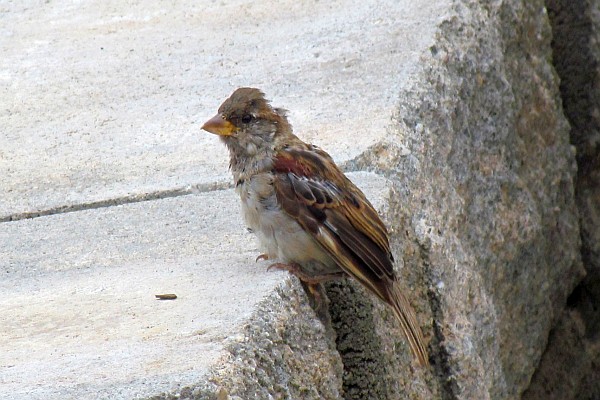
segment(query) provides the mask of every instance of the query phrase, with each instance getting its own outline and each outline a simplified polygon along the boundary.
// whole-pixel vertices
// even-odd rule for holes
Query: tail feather
[[[414,310],[396,283],[390,286],[388,292],[390,300],[390,304],[396,315],[399,321],[413,354],[418,360],[421,366],[425,367],[429,365],[428,351],[427,351],[421,329],[417,321]]]

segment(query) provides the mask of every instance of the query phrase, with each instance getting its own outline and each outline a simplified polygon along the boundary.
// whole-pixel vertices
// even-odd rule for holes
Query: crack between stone
[[[141,193],[112,198],[95,201],[73,204],[63,205],[40,210],[30,211],[12,214],[0,217],[0,223],[11,222],[53,215],[118,206],[162,199],[179,197],[193,194],[204,193],[233,188],[233,182],[216,182],[205,184],[190,185],[183,187],[156,191],[148,193]]]
[[[432,365],[436,377],[438,381],[441,397],[442,400],[457,400],[459,397],[459,389],[450,365],[450,356],[445,346],[445,337],[440,322],[445,320],[443,314],[440,297],[434,288],[428,291],[428,299],[433,319],[433,336],[431,345],[436,351],[431,355],[435,361]],[[427,285],[430,289],[437,287],[433,282],[433,273],[429,259],[429,243],[423,243],[416,241],[420,250],[420,258],[423,264],[426,279],[430,280]]]
[[[155,191],[148,193],[139,193],[118,197],[74,204],[62,205],[45,209],[17,213],[0,216],[0,223],[12,222],[29,219],[73,212],[97,209],[156,200],[178,197],[195,194],[230,189],[234,187],[233,183],[229,181],[219,181],[210,183],[191,185],[183,187]],[[353,167],[350,160],[339,165],[344,173],[355,172],[363,171]]]

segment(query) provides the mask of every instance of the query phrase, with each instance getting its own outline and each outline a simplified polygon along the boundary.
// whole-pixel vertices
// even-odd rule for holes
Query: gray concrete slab
[[[258,252],[252,235],[247,232],[241,221],[237,196],[231,189],[42,217],[0,224],[0,399],[134,398],[155,395],[202,382],[211,368],[218,364],[228,343],[239,339],[260,303],[288,279],[286,273],[266,270],[267,262],[253,262]],[[350,177],[365,190],[377,208],[384,208],[389,190],[385,179],[371,173],[353,173]],[[154,294],[173,293],[179,297],[171,301],[156,301]],[[290,314],[286,324],[315,316]]]
[[[200,123],[214,114],[221,101],[237,86],[250,85],[261,87],[276,104],[290,109],[291,121],[303,138],[327,148],[338,161],[350,160],[387,133],[385,128],[399,92],[431,43],[439,17],[447,11],[448,1],[382,1],[356,2],[345,0],[321,2],[286,0],[274,4],[265,2],[227,1],[146,2],[113,0],[109,1],[4,2],[0,8],[0,219],[31,212],[190,186],[228,182],[227,156],[218,139],[199,131]]]
[[[122,385],[118,393],[129,398],[145,394],[144,388],[170,390],[174,383],[198,380],[222,349],[222,341],[239,329],[241,322],[249,317],[258,301],[283,279],[283,274],[266,272],[264,266],[250,262],[257,253],[251,237],[236,217],[238,207],[232,191],[219,191],[208,194],[200,194],[0,224],[2,270],[0,318],[1,341],[0,370],[0,398],[40,398],[82,395],[92,399],[94,393],[113,397],[116,386]],[[156,301],[154,294],[175,293],[179,297],[173,301]]]

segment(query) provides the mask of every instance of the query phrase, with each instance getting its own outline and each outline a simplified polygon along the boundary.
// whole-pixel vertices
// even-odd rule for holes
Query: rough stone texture
[[[557,77],[551,63],[551,30],[542,1],[464,1],[454,2],[453,12],[442,25],[430,55],[423,58],[423,79],[411,89],[401,94],[401,102],[387,142],[376,145],[366,154],[356,160],[355,165],[380,171],[393,181],[397,193],[389,218],[397,235],[405,233],[404,250],[406,265],[415,265],[416,269],[402,268],[405,280],[421,292],[428,291],[429,304],[416,305],[421,310],[429,308],[435,322],[425,327],[432,340],[434,363],[444,399],[518,399],[528,385],[545,348],[548,335],[564,308],[568,296],[584,275],[580,259],[578,221],[574,198],[575,153],[569,142],[569,127],[562,113]],[[424,299],[425,293],[416,293],[415,299]]]
[[[600,356],[600,347],[597,340],[590,340],[589,336],[597,336],[597,333],[590,335],[586,328],[587,322],[578,310],[567,309],[549,337],[548,345],[530,386],[522,396],[522,400],[535,400],[539,399],[558,400],[594,400],[600,398],[600,388],[597,383],[600,375],[600,365],[597,361]]]
[[[435,399],[440,397],[438,384],[429,371],[418,366],[414,360],[393,314],[385,307],[366,293],[360,286],[353,282],[341,281],[327,284],[327,292],[330,302],[329,309],[336,334],[337,349],[342,359],[344,370],[343,380],[344,400],[362,399]],[[416,294],[408,291],[408,297],[412,300],[416,299]]]
[[[530,399],[599,399],[600,395],[600,305],[600,1],[594,0],[573,2],[560,0],[546,0],[554,36],[552,44],[556,69],[561,79],[560,89],[566,115],[571,125],[571,142],[576,146],[578,169],[576,184],[576,197],[580,218],[583,262],[587,275],[570,297],[568,310],[564,312],[563,318],[553,331],[549,340],[548,347],[525,398]]]
[[[583,0],[576,2],[572,2],[565,0],[546,0],[553,32],[552,48],[554,53],[554,64],[561,80],[560,89],[563,99],[565,113],[571,125],[571,141],[577,147],[579,164],[585,164],[597,162],[600,140],[600,8],[598,0]]]

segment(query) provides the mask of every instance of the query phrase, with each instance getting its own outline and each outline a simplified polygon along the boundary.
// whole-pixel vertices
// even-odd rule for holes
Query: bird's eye
[[[241,121],[246,124],[252,121],[253,117],[251,116],[253,115],[247,114],[242,117]]]

